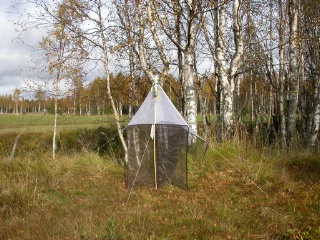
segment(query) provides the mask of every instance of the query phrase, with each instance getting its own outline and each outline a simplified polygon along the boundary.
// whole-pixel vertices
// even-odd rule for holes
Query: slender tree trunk
[[[223,127],[224,137],[232,135],[233,130],[232,128],[234,124],[233,111],[233,96],[234,86],[233,82],[229,82],[228,75],[228,71],[226,59],[226,53],[225,44],[226,40],[225,36],[226,32],[226,4],[219,1],[220,6],[218,16],[218,31],[219,33],[217,41],[216,52],[216,57],[218,64],[218,75],[219,81],[221,85],[221,101],[223,102],[222,106],[220,105],[221,110],[220,115],[223,120]]]
[[[134,55],[132,50],[131,49],[131,45],[129,48],[129,52],[130,76],[129,94],[128,112],[128,116],[130,120],[133,116],[133,112],[132,107],[134,92],[135,79],[134,72],[135,67],[134,66]]]
[[[132,36],[133,23],[130,20],[129,13],[128,15],[129,9],[129,0],[125,0],[125,10],[128,14],[125,14],[126,23],[122,23],[127,25],[126,34],[128,41],[129,60],[130,74],[129,97],[128,112],[128,116],[130,120],[133,116],[132,104],[134,100],[134,95],[135,75],[135,65],[134,61],[135,61],[134,49],[133,42],[134,44],[134,39]],[[119,14],[121,14],[120,12],[119,10]]]
[[[250,74],[250,84],[249,93],[250,97],[249,103],[250,101],[250,112],[251,128],[253,136],[254,144],[255,144],[257,132],[257,124],[256,107],[258,106],[255,106],[256,99],[255,94],[256,96],[256,91],[255,82],[253,82],[252,71],[251,69]]]
[[[76,102],[77,102],[75,90],[74,88],[73,92],[74,96],[73,94],[73,116],[76,116],[76,109],[77,111],[76,107],[77,109]]]
[[[197,105],[195,89],[194,85],[196,74],[194,66],[195,62],[195,41],[197,29],[197,25],[194,17],[195,6],[192,0],[187,0],[188,8],[187,15],[187,19],[190,28],[188,32],[188,42],[183,52],[184,54],[184,65],[183,69],[184,81],[185,106],[185,117],[188,124],[190,128],[197,132],[197,123],[196,119],[197,115]]]
[[[231,87],[234,93],[235,93],[234,97],[235,101],[234,100],[235,106],[235,113],[237,117],[239,114],[239,104],[240,82],[240,78],[237,78],[238,71],[241,58],[243,54],[243,43],[242,30],[240,18],[240,1],[238,0],[234,0],[233,3],[233,30],[234,34],[235,52],[234,56],[232,58],[230,66],[230,78],[229,82],[231,83]]]
[[[147,10],[149,19],[151,34],[152,32],[152,36],[157,48],[157,51],[161,59],[163,66],[163,68],[159,81],[162,86],[164,86],[164,81],[166,78],[168,74],[170,68],[169,65],[169,60],[168,60],[164,51],[163,45],[157,33],[155,24],[156,20],[156,16],[157,14],[154,9],[154,8],[151,7],[151,0],[147,5]]]
[[[233,95],[234,101],[233,106],[234,104],[234,108],[235,124],[235,131],[236,137],[238,137],[239,139],[241,129],[239,129],[240,125],[240,115],[241,117],[240,108],[240,79],[238,78],[239,79],[235,79],[235,86]]]
[[[139,27],[139,32],[138,45],[139,53],[138,51],[140,63],[143,70],[146,74],[150,82],[153,84],[157,78],[153,72],[151,67],[148,64],[145,55],[144,40],[145,36],[145,27],[146,23],[143,14],[142,5],[144,4],[140,3],[138,6]]]
[[[199,101],[201,113],[203,126],[204,138],[207,139],[208,139],[208,130],[207,121],[208,105],[207,107],[208,100],[205,95],[205,86],[207,79],[203,77],[199,77],[201,78],[198,78],[199,87],[198,91]]]
[[[283,7],[282,0],[278,0],[279,12],[279,22],[280,20],[279,29],[279,92],[278,96],[279,116],[280,124],[279,128],[280,132],[280,145],[282,148],[286,148],[286,130],[285,105],[285,97],[284,93],[285,87],[285,64],[284,51],[284,47],[285,41],[284,43],[285,33],[285,21],[283,15]]]
[[[290,55],[289,70],[289,88],[288,111],[288,118],[287,116],[288,123],[287,134],[288,138],[287,139],[289,144],[293,144],[292,143],[296,136],[297,126],[296,127],[297,119],[298,93],[299,89],[299,73],[298,68],[299,70],[298,64],[299,52],[298,31],[297,33],[298,27],[298,6],[299,0],[289,0],[289,25],[290,29],[289,46]]]
[[[185,116],[185,95],[183,85],[184,87],[184,83],[183,64],[183,60],[182,52],[180,48],[177,49],[178,61],[178,71],[179,75],[180,91],[180,97],[179,101],[180,105],[180,109],[183,116]],[[180,46],[181,44],[181,37],[180,22],[181,16],[180,14],[176,14],[175,25],[175,29],[177,36],[177,42]]]
[[[267,127],[269,132],[271,133],[274,131],[273,120],[274,98],[273,100],[273,84],[272,84],[274,80],[273,63],[273,51],[272,53],[273,47],[273,21],[273,1],[270,1],[269,4],[269,47],[268,51],[269,51],[268,55],[269,55],[268,63],[270,71],[270,77],[269,79],[270,83],[268,87],[269,95],[268,104],[268,108],[267,113],[268,111],[268,116],[267,123],[268,121]],[[268,139],[270,140],[268,141],[272,140],[274,139]]]
[[[221,83],[219,79],[218,79],[216,83],[216,110],[217,122],[216,127],[217,137],[217,141],[218,143],[222,143],[223,141],[223,135],[222,137],[223,131],[223,121],[222,110],[220,110],[224,107],[220,106],[223,104],[222,99],[221,87]]]
[[[53,139],[52,154],[52,158],[55,159],[56,155],[56,150],[57,146],[56,145],[57,128],[58,111],[58,100],[57,96],[55,96],[54,103],[54,122],[53,135]]]
[[[99,18],[99,27],[103,50],[103,65],[106,75],[106,88],[108,97],[113,110],[113,112],[116,123],[118,133],[125,155],[125,164],[127,164],[127,147],[126,142],[124,138],[120,123],[120,119],[117,110],[111,91],[110,84],[110,80],[109,61],[108,57],[107,40],[105,36],[103,23],[103,19],[101,11],[101,7],[99,4],[99,10],[98,14]]]
[[[314,148],[315,147],[318,136],[320,124],[320,77],[318,74],[317,76],[314,80],[313,89],[313,98],[314,104],[313,109],[311,130],[310,133],[310,137],[309,146],[310,148]]]
[[[197,132],[197,125],[196,121],[197,111],[197,107],[196,96],[194,86],[194,72],[193,68],[194,58],[194,54],[193,49],[188,49],[185,55],[186,61],[185,60],[184,72],[185,82],[184,86],[185,100],[186,120],[190,128]]]
[[[226,21],[227,3],[223,1],[216,1],[217,5],[216,15],[215,26],[218,26],[215,33],[218,34],[216,42],[216,53],[215,58],[217,62],[218,70],[218,80],[221,85],[221,100],[224,104],[220,105],[221,111],[220,113],[223,120],[223,127],[224,137],[229,138],[234,135],[234,125],[235,121],[234,116],[234,102],[235,80],[237,76],[240,61],[243,54],[243,47],[242,32],[240,18],[240,0],[233,0],[233,27],[234,33],[233,37],[235,44],[235,52],[231,59],[230,67],[227,66],[226,43]]]
[[[209,44],[211,53],[213,57],[214,60],[215,58],[214,64],[215,68],[214,68],[216,80],[216,112],[215,112],[217,117],[216,130],[216,138],[218,143],[222,143],[223,141],[223,115],[222,108],[223,110],[222,91],[221,80],[220,71],[221,73],[220,62],[221,48],[217,48],[219,47],[220,30],[219,25],[219,11],[216,7],[212,16],[214,24],[215,48],[210,44],[208,34],[206,34],[206,28],[205,31],[205,35],[207,43]],[[219,4],[219,0],[215,0],[215,5],[218,6]],[[205,22],[203,21],[204,26],[205,26]]]

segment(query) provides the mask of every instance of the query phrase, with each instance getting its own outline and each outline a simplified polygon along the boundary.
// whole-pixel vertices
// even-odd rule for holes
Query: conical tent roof
[[[171,101],[159,84],[157,87],[157,96],[155,99],[154,97],[155,94],[153,86],[150,91],[145,100],[138,110],[135,115],[127,126],[152,124],[177,125],[183,126],[184,128],[192,134],[200,138],[195,132],[191,129],[172,103]],[[154,107],[156,103],[156,108]],[[153,113],[156,112],[156,114]]]

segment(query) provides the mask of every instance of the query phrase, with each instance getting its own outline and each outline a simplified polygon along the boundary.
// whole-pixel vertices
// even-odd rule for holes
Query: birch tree
[[[135,1],[131,1],[127,0],[122,1],[116,0],[114,3],[116,10],[116,16],[119,20],[119,26],[117,32],[121,33],[119,37],[115,36],[116,40],[116,49],[121,59],[127,52],[127,57],[129,61],[129,76],[130,80],[128,98],[129,98],[128,107],[128,116],[130,120],[133,116],[133,112],[132,105],[135,98],[134,89],[138,65],[136,61],[138,57],[137,56],[135,51],[136,33],[135,31],[137,27],[137,9]]]
[[[220,101],[218,108],[220,108],[217,125],[221,125],[218,129],[218,137],[220,134],[221,141],[223,136],[227,138],[232,136],[234,133],[235,124],[234,111],[234,97],[235,85],[240,83],[236,82],[236,78],[239,73],[240,61],[243,54],[243,30],[241,16],[241,9],[243,2],[238,0],[232,1],[232,27],[233,33],[232,38],[234,42],[233,51],[230,56],[227,51],[230,46],[228,46],[226,37],[227,31],[227,12],[228,2],[217,0],[212,4],[212,10],[203,15],[202,22],[204,35],[210,50],[212,57],[216,63],[216,71],[218,79],[218,85],[217,89],[222,92],[216,95],[221,97],[216,101]],[[214,25],[209,29],[206,22],[208,22],[210,18]]]
[[[127,162],[127,146],[121,129],[120,120],[116,105],[111,92],[110,81],[109,59],[108,40],[107,33],[106,31],[107,27],[106,23],[107,19],[102,15],[104,15],[103,10],[105,6],[101,0],[99,0],[92,2],[90,1],[86,2],[84,1],[74,5],[73,1],[68,1],[68,7],[72,10],[74,10],[79,13],[82,18],[92,24],[93,28],[90,32],[83,29],[81,37],[85,39],[91,43],[92,47],[97,47],[100,53],[101,58],[99,60],[102,64],[104,72],[106,75],[106,90],[113,112],[118,132],[119,137],[125,154],[125,162]]]
[[[147,58],[146,53],[145,39],[146,39],[145,35],[147,25],[145,13],[146,13],[146,9],[147,5],[143,4],[142,2],[138,2],[137,10],[138,23],[139,27],[137,31],[138,31],[138,54],[141,67],[147,76],[150,82],[152,83],[156,82],[158,78],[156,73],[156,69],[155,68]]]
[[[303,135],[308,147],[315,148],[318,138],[320,119],[320,51],[319,53],[320,45],[320,41],[319,37],[320,33],[320,17],[317,2],[313,1],[306,1],[301,4],[301,29],[302,43],[303,59],[305,59],[305,78],[301,86],[301,107],[303,127]]]
[[[106,91],[113,110],[115,121],[118,131],[119,137],[123,147],[126,156],[127,149],[121,128],[118,113],[111,93],[110,86],[109,54],[107,18],[107,4],[101,0],[94,1],[82,0],[63,0],[59,1],[41,0],[27,0],[25,1],[34,6],[38,10],[34,13],[29,15],[30,16],[27,21],[32,29],[43,27],[49,29],[55,26],[63,27],[65,35],[71,37],[69,40],[73,44],[72,49],[80,52],[81,59],[92,60],[96,66],[100,64],[106,76]],[[63,50],[64,45],[61,41],[62,46],[58,47],[57,52],[57,63],[61,64],[64,63],[63,54],[60,50]],[[58,82],[61,78],[61,68],[57,65],[56,78]],[[82,56],[83,53],[87,56]]]
[[[157,12],[152,5],[152,1],[145,2],[141,1],[138,2],[136,19],[138,23],[137,32],[138,39],[137,40],[138,45],[136,51],[141,67],[151,83],[157,82],[159,78],[160,84],[164,85],[169,73],[170,65],[168,57],[168,53],[166,52],[167,42],[161,35],[160,37],[158,31],[159,25],[157,19]]]
[[[113,111],[114,118],[118,133],[125,155],[125,162],[126,160],[127,146],[121,129],[120,120],[118,112],[112,95],[110,86],[109,51],[110,44],[108,40],[109,29],[108,26],[108,19],[107,2],[103,2],[102,0],[93,1],[81,0],[64,0],[59,3],[62,16],[61,19],[54,18],[55,23],[59,24],[63,24],[68,31],[68,33],[74,36],[73,40],[75,44],[80,44],[77,48],[79,51],[87,53],[86,59],[101,67],[105,75],[106,83],[106,92]],[[42,8],[47,12],[48,12],[48,4],[44,4],[47,8]]]
[[[299,50],[298,27],[298,18],[299,4],[299,0],[289,0],[288,5],[289,11],[288,16],[289,14],[289,29],[290,33],[289,38],[289,86],[288,103],[287,122],[288,120],[287,127],[287,140],[290,145],[296,136],[297,126],[296,127],[297,121],[298,93],[299,89],[299,73],[298,69],[299,69],[298,63],[299,55]]]
[[[20,101],[21,90],[20,90],[17,88],[16,88],[13,93],[12,98],[12,99],[14,102],[14,112],[17,116],[19,113],[19,107],[18,105]]]
[[[279,75],[278,73],[279,79],[279,87],[278,102],[279,110],[278,108],[279,113],[280,123],[280,146],[283,148],[287,147],[286,146],[286,126],[285,105],[285,97],[284,93],[285,87],[285,38],[286,22],[284,18],[284,9],[283,5],[282,0],[278,0],[279,23],[278,33],[279,37]]]
[[[66,63],[66,59],[71,56],[68,56],[68,41],[64,33],[64,26],[59,26],[48,36],[43,39],[40,44],[41,48],[44,50],[48,67],[49,74],[53,77],[53,86],[54,110],[54,121],[53,130],[52,153],[52,158],[54,159],[56,155],[57,144],[56,140],[57,136],[57,131],[58,109],[58,99],[62,96],[59,87],[60,82],[66,77],[65,73],[67,68]]]
[[[40,87],[39,86],[35,93],[35,98],[38,102],[38,113],[42,112],[46,109],[43,108],[45,108],[44,104],[46,94],[45,90],[44,90]],[[35,107],[34,111],[37,112],[37,110]],[[43,105],[40,104],[42,104],[43,102]]]
[[[157,14],[155,19],[160,22],[161,30],[176,48],[178,51],[178,57],[180,52],[183,58],[182,83],[184,97],[184,106],[185,110],[184,115],[189,126],[195,131],[197,131],[196,117],[197,115],[197,105],[195,88],[194,84],[196,79],[195,56],[196,38],[199,31],[200,15],[199,16],[201,1],[195,1],[189,0],[181,1],[159,0],[154,0],[152,5],[153,11]]]

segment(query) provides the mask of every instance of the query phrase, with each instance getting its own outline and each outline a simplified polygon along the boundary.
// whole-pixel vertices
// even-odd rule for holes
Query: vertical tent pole
[[[153,135],[154,139],[154,175],[155,189],[157,189],[157,164],[156,147],[156,102],[158,93],[157,84],[157,79],[155,79],[153,88],[154,94],[154,124],[153,128],[154,132]]]

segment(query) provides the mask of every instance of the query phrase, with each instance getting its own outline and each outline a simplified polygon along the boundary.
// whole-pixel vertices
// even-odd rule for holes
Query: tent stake
[[[154,142],[154,175],[155,189],[157,189],[157,167],[156,150],[156,103],[157,95],[157,91],[156,87],[157,88],[156,84],[154,84],[154,135],[153,133],[154,139],[153,138]]]
[[[156,151],[156,135],[155,137],[156,132],[156,128],[154,125],[154,177],[155,185],[155,189],[157,189],[157,166]]]

